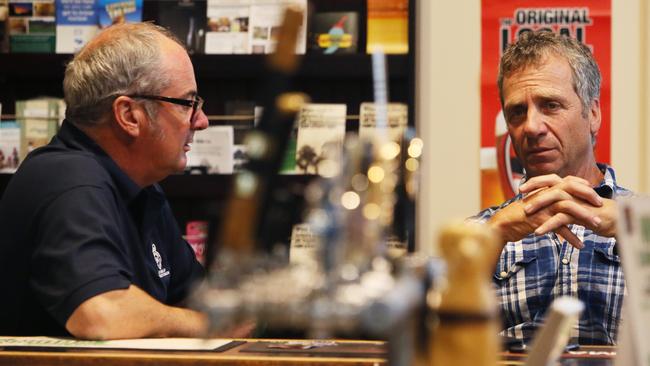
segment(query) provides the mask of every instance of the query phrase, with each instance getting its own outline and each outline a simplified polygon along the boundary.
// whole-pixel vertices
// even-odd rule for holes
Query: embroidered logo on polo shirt
[[[157,250],[156,246],[153,242],[152,245],[152,253],[155,261],[159,270],[158,269],[158,274],[160,278],[162,278],[170,274],[169,270],[162,267],[162,257],[158,251]]]

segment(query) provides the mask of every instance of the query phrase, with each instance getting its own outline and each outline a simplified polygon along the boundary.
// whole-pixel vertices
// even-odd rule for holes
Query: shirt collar
[[[594,189],[601,197],[611,199],[616,191],[617,189],[615,174],[613,169],[609,166],[605,164],[597,163],[598,167],[603,174],[603,178],[599,185],[595,186]]]
[[[57,138],[64,144],[72,149],[88,152],[93,155],[100,164],[110,174],[114,181],[116,186],[123,196],[126,202],[130,202],[138,196],[143,189],[136,184],[115,162],[96,142],[68,120],[64,120],[57,134]]]

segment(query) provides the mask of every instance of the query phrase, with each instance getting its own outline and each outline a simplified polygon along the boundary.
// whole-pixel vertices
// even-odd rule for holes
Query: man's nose
[[[195,118],[195,120],[192,125],[192,129],[195,130],[201,130],[206,129],[209,125],[209,121],[207,116],[202,109],[201,109],[197,111],[197,115]]]
[[[545,134],[547,131],[546,121],[546,117],[537,107],[532,107],[527,109],[527,115],[526,119],[524,123],[524,131],[527,137],[536,137]]]

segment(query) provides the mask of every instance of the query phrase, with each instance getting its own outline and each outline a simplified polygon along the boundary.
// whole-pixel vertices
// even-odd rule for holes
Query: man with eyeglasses
[[[67,106],[66,117],[58,133],[48,145],[31,153],[13,177],[0,204],[0,327],[0,335],[68,335],[91,339],[155,337],[188,337],[202,335],[207,327],[204,314],[181,307],[193,282],[202,278],[203,270],[189,246],[183,239],[168,204],[157,182],[185,168],[194,132],[208,127],[208,119],[202,110],[203,100],[198,96],[193,67],[185,49],[169,32],[151,23],[115,25],[106,29],[86,45],[67,66],[63,86]],[[234,337],[248,334],[249,325],[229,334]]]

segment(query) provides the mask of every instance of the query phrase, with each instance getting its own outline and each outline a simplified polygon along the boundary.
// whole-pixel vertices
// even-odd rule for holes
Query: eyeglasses
[[[188,100],[155,95],[139,95],[127,95],[128,97],[135,98],[139,98],[151,100],[156,100],[175,104],[190,107],[192,108],[192,112],[191,116],[190,121],[193,122],[196,115],[197,111],[201,109],[204,103],[204,99],[199,96],[195,96],[193,100]]]

